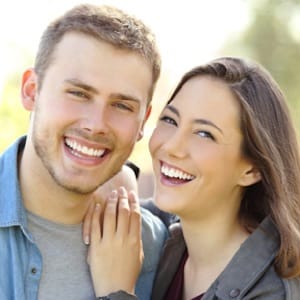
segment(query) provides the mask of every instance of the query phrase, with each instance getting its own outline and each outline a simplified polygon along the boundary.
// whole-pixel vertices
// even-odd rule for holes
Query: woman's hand
[[[95,204],[93,210],[89,211],[91,218],[89,226],[91,230],[88,260],[89,264],[96,296],[102,296],[120,290],[133,294],[136,281],[140,272],[143,259],[143,253],[141,235],[141,220],[140,209],[137,197],[134,192],[127,193],[126,189],[122,187],[117,190],[114,190],[108,198],[105,205],[98,203]]]
[[[109,180],[103,184],[93,193],[89,208],[87,211],[83,221],[83,229],[82,231],[84,243],[87,245],[90,243],[91,223],[94,206],[95,202],[99,202],[105,206],[101,208],[103,212],[106,204],[106,200],[113,190],[117,190],[120,186],[124,187],[128,191],[134,191],[137,195],[138,191],[138,185],[136,177],[134,171],[128,165],[123,165],[120,171]]]

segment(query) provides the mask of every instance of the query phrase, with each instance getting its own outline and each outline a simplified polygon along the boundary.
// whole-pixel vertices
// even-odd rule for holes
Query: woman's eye
[[[201,137],[206,138],[208,138],[214,141],[215,139],[214,137],[210,132],[201,130],[195,133]]]
[[[177,125],[176,121],[172,118],[167,116],[161,116],[159,120],[163,122],[177,126]]]

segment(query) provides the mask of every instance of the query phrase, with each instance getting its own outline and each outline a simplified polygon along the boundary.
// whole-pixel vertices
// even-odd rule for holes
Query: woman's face
[[[149,146],[152,157],[155,176],[155,201],[160,209],[177,214],[181,217],[201,217],[205,218],[217,213],[233,215],[238,214],[243,187],[255,183],[251,180],[252,164],[242,156],[241,147],[243,138],[240,128],[240,110],[238,101],[226,84],[219,80],[206,76],[198,76],[186,82],[170,104],[165,107],[160,116],[157,126],[150,139]]]

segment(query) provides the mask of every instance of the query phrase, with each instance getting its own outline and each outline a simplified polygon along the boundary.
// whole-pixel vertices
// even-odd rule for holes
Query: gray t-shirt
[[[68,299],[85,300],[95,299],[95,296],[87,262],[87,247],[82,240],[82,224],[72,225],[68,225],[51,222],[33,214],[28,211],[28,226],[39,249],[40,249],[43,261],[43,266],[38,298],[40,300],[64,300]]]

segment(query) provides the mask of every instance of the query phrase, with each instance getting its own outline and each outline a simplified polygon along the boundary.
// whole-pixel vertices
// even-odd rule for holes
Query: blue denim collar
[[[25,145],[26,140],[26,136],[22,136],[13,143],[0,157],[0,223],[0,227],[20,226],[23,228],[27,228],[27,222],[26,211],[22,201],[18,172],[18,155],[23,149]]]

